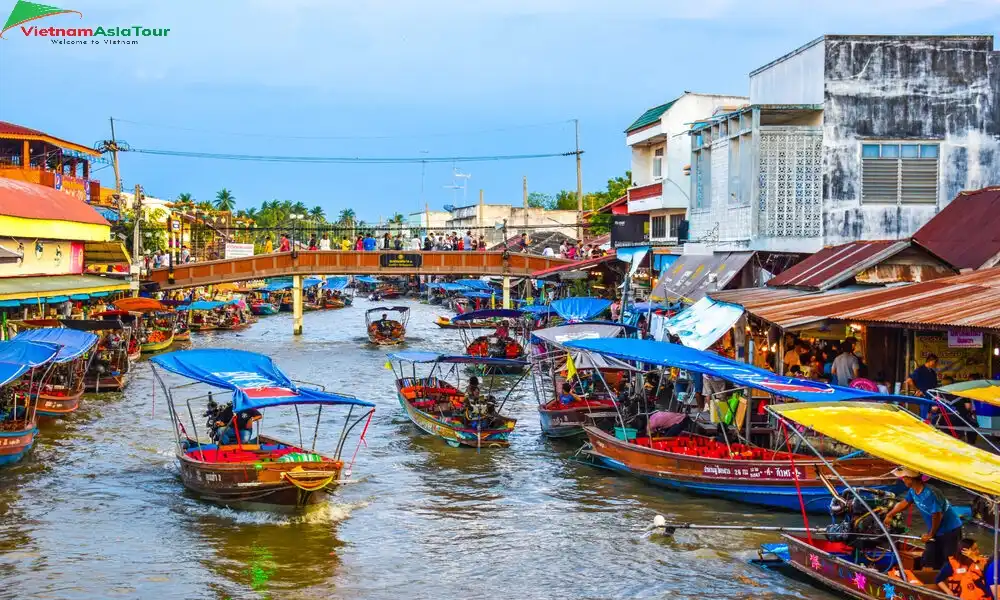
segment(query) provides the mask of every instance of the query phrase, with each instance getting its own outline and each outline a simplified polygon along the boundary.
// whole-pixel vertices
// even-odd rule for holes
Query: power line
[[[261,162],[319,164],[400,164],[482,162],[539,159],[574,156],[579,154],[575,151],[556,153],[468,156],[432,157],[425,156],[409,157],[329,157],[307,156],[251,155],[152,149],[143,149],[131,148],[129,152],[153,155],[192,158]]]
[[[377,140],[457,137],[526,129],[549,127],[556,125],[561,125],[572,122],[572,120],[565,120],[540,123],[519,125],[474,131],[429,133],[421,134],[406,134],[367,136],[329,136],[297,135],[222,131],[163,124],[154,124],[116,118],[115,121],[145,127],[219,135],[276,139],[317,140]]]

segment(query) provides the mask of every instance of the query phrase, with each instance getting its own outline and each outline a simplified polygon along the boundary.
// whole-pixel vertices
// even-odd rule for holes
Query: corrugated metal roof
[[[1000,253],[1000,186],[960,193],[952,202],[916,232],[913,237],[914,241],[959,269],[977,269],[987,266],[993,266]]]
[[[817,292],[770,288],[716,292],[709,294],[714,299],[741,305],[749,312],[767,321],[785,328],[795,327],[830,319],[853,322],[1000,330],[1000,267],[976,272],[919,283],[867,290],[846,288]]]
[[[616,255],[613,249],[608,255],[553,267],[532,273],[531,278],[538,279],[562,272],[584,270],[616,259]]]
[[[0,121],[0,137],[7,136],[17,136],[18,139],[25,138],[44,138],[62,147],[79,151],[92,156],[100,156],[100,152],[82,145],[63,139],[57,137],[41,131],[5,121]]]
[[[824,248],[773,278],[766,284],[770,287],[793,287],[816,290],[826,290],[846,281],[867,268],[895,255],[909,247],[910,241],[884,240],[862,241]]]
[[[624,131],[628,133],[656,122],[660,120],[661,116],[679,99],[674,100],[647,110]]]
[[[750,260],[754,254],[753,252],[722,252],[709,255],[680,255],[670,267],[662,272],[661,278],[650,295],[655,298],[678,300],[692,304],[714,289],[721,289],[731,282]]]
[[[0,214],[30,219],[39,219],[85,223],[109,226],[111,225],[88,204],[66,193],[41,185],[4,178],[0,178]]]

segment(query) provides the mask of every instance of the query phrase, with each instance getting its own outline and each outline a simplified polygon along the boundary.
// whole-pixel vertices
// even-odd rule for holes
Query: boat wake
[[[239,525],[260,525],[285,526],[306,524],[315,525],[327,524],[332,525],[345,520],[356,510],[366,507],[369,503],[368,501],[342,503],[326,502],[302,514],[284,514],[261,511],[243,511],[211,505],[199,503],[190,507],[188,512],[195,513],[201,517],[212,517],[226,520]]]

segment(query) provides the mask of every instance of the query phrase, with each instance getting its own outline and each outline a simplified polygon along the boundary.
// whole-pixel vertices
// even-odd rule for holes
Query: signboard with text
[[[254,255],[254,244],[234,243],[226,243],[225,248],[225,258],[227,259],[249,257]]]
[[[983,348],[983,332],[977,332],[954,330],[948,330],[948,348]]]
[[[381,267],[386,268],[394,268],[417,269],[422,266],[422,255],[413,253],[382,253],[379,258]]]
[[[649,219],[647,215],[612,215],[610,232],[612,248],[636,246],[648,246],[650,242]]]

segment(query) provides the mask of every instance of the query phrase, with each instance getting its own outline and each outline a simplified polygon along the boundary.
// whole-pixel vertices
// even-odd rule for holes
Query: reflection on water
[[[578,445],[541,438],[530,382],[524,381],[503,409],[519,421],[508,450],[456,449],[415,430],[397,403],[391,372],[384,368],[386,350],[370,346],[364,334],[364,299],[355,308],[305,314],[305,336],[293,337],[288,313],[266,318],[248,331],[195,334],[192,347],[229,347],[269,353],[295,379],[312,381],[374,401],[378,406],[349,482],[321,509],[302,516],[238,512],[200,502],[183,492],[173,452],[173,435],[161,391],[155,390],[148,366],[142,364],[126,392],[86,398],[80,415],[44,425],[38,445],[28,460],[0,472],[0,597],[81,598],[492,598],[500,595],[513,598],[832,598],[814,588],[747,565],[758,544],[775,538],[750,532],[681,531],[673,539],[649,535],[649,524],[656,513],[682,522],[798,524],[796,515],[769,513],[741,505],[674,494],[571,461]],[[440,308],[412,303],[409,347],[461,353],[459,333],[433,325]],[[323,413],[318,448],[329,451],[334,445],[345,415]],[[293,414],[268,415],[267,431],[295,440],[299,435]],[[302,413],[303,437],[311,441],[315,412]],[[344,449],[345,457],[353,453],[359,428]]]

